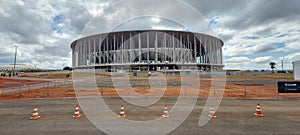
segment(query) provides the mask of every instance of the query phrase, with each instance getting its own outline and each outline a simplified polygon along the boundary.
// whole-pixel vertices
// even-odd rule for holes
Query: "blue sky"
[[[53,18],[53,22],[51,24],[52,31],[54,31],[61,34],[63,33],[63,27],[60,26],[61,22],[62,24],[64,20],[65,19],[63,14],[59,14],[57,15]]]
[[[0,0],[0,65],[4,65],[13,63],[14,51],[14,46],[18,45],[18,57],[17,62],[41,68],[61,69],[65,66],[71,66],[71,54],[70,43],[80,37],[86,35],[117,30],[152,29],[164,29],[192,31],[215,35],[225,42],[223,49],[225,69],[260,70],[266,70],[270,69],[269,62],[273,61],[277,63],[277,69],[281,69],[281,60],[284,60],[284,69],[292,69],[292,62],[300,59],[300,9],[298,0],[274,0],[270,1],[264,0],[254,0],[250,1],[242,0],[216,0],[212,1],[204,0],[166,0],[162,1],[158,0],[154,0],[150,1],[146,0],[81,0],[18,0],[12,1],[4,0]],[[92,29],[89,25],[92,22],[98,29]]]

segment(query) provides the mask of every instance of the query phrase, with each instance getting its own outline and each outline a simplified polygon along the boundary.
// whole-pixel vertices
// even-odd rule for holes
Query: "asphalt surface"
[[[300,99],[223,99],[216,113],[217,117],[216,119],[211,119],[207,124],[202,127],[198,127],[198,121],[206,101],[206,99],[198,99],[197,103],[189,117],[177,128],[168,134],[276,134],[280,135],[285,134],[300,134]],[[56,135],[80,135],[84,134],[89,135],[93,135],[106,134],[91,123],[84,113],[80,111],[83,116],[77,119],[71,117],[74,113],[74,108],[77,103],[77,99],[73,98],[68,98],[64,99],[31,99],[8,101],[0,101],[0,135],[27,135],[31,134]],[[112,110],[117,114],[120,110],[120,104],[125,104],[125,111],[128,119],[140,121],[145,121],[159,117],[162,115],[163,107],[166,103],[171,107],[173,106],[176,100],[175,98],[166,98],[162,99],[155,104],[148,107],[136,107],[125,102],[120,98],[106,98],[105,100]],[[30,120],[34,104],[38,106],[41,118],[36,120]],[[253,115],[255,111],[257,103],[260,103],[264,117],[258,117]],[[170,111],[170,117],[172,117],[172,113]]]

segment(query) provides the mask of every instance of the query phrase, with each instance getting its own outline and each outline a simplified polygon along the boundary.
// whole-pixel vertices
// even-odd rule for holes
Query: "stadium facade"
[[[223,69],[222,48],[224,44],[221,39],[205,34],[182,31],[158,30],[140,30],[136,31],[124,31],[105,33],[84,37],[74,41],[71,45],[72,53],[72,65],[74,69],[87,68],[94,68],[107,71],[128,70],[130,71],[135,70],[174,70],[179,69],[186,70],[184,69],[204,71],[219,71]]]

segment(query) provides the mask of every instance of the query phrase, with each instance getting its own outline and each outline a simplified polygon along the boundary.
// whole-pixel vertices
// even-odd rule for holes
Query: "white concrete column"
[[[186,55],[187,59],[187,63],[190,63],[190,43],[189,34],[187,34],[187,48],[186,46],[187,50],[187,55],[186,53],[187,57]]]
[[[85,54],[86,50],[86,44],[85,46],[86,42],[85,44],[85,38],[82,43],[82,51],[83,49],[82,54],[82,65],[86,65],[86,54],[85,56],[86,52]]]
[[[72,67],[74,67],[74,52],[75,48],[76,44],[73,49],[72,47],[71,50],[72,48]]]
[[[76,52],[78,44],[78,40],[74,46],[74,51],[72,53],[72,59],[73,57],[72,63],[72,67],[76,67],[77,66],[76,63],[77,63],[76,60]]]
[[[214,64],[214,52],[213,47],[214,45],[213,38],[210,38],[210,47],[211,57],[212,61],[211,59],[211,64]]]
[[[141,44],[141,40],[140,33],[139,32],[138,37],[139,51],[139,63],[141,63],[141,53],[142,55],[141,48],[142,50]]]
[[[216,57],[216,52],[215,47],[216,49],[216,44],[215,39],[212,39],[213,43],[212,50],[213,52],[214,64],[217,64]]]
[[[210,45],[212,45],[211,50],[212,48],[211,53],[212,51],[212,56],[213,60],[212,63],[215,64],[215,57],[214,52],[215,54],[214,50],[214,46],[215,46],[213,37],[211,40],[212,44]]]
[[[86,49],[87,45],[85,43],[86,41],[84,39],[83,48],[83,65],[88,65],[86,64],[87,60],[86,52],[87,50]]]
[[[210,43],[211,41],[210,45],[211,59],[212,59],[211,63],[214,64],[214,49],[213,51],[214,45],[214,44],[213,40],[214,42],[213,38],[210,38]]]
[[[87,59],[86,53],[86,49],[87,45],[86,44],[86,40],[84,40],[83,47],[83,65],[86,65]]]
[[[79,56],[79,45],[77,41],[77,45],[76,50],[77,48],[76,53],[76,57],[75,62],[76,60],[75,66],[79,66],[79,59],[80,61]]]
[[[199,48],[199,55],[200,61],[198,62],[202,63],[203,62],[202,57],[202,35],[199,35],[199,38],[200,46],[198,46]]]
[[[113,51],[114,52],[113,55],[113,61],[115,65],[116,62],[116,52],[117,54],[116,49],[116,37],[114,33],[114,38]]]
[[[155,63],[158,63],[158,44],[157,33],[155,30]]]
[[[166,51],[167,45],[166,32],[164,32],[164,46],[162,47],[163,49],[163,63],[165,63],[166,59]]]
[[[212,41],[210,37],[209,40],[209,62],[212,63],[213,63],[212,52]]]
[[[204,48],[203,52],[204,50],[203,54],[204,52],[203,59],[203,63],[207,63],[207,58],[206,60],[207,52],[207,45],[206,36],[204,36],[203,43],[203,48]]]
[[[83,43],[82,45],[82,40],[80,40],[79,53],[79,65],[80,67],[83,63],[83,46],[82,48]]]
[[[129,43],[130,41],[129,46],[129,52],[130,50],[129,55],[129,63],[132,63],[132,49],[133,51],[132,46],[132,33],[130,33],[130,36]]]
[[[121,62],[123,65],[123,56],[124,52],[123,54],[124,46],[123,48],[124,41],[124,37],[123,32],[121,38],[122,38],[121,41],[121,45],[120,43],[121,47],[120,46],[121,50]]]
[[[222,60],[221,52],[221,48],[222,50],[219,40],[218,43],[218,64],[221,64],[221,58]]]
[[[219,44],[217,40],[216,41],[216,64],[219,64],[220,62],[219,55],[220,57],[219,50]]]
[[[82,42],[84,41],[80,40],[79,51],[79,65],[80,67],[83,63],[83,46]]]
[[[102,37],[100,35],[99,40],[99,46],[98,44],[99,50],[99,55],[98,56],[99,60],[99,64],[102,64],[102,59],[101,61],[102,56],[102,52],[101,48],[102,42]]]
[[[215,60],[216,64],[220,63],[217,61],[219,60],[218,57],[218,44],[216,39],[214,40],[215,42]]]
[[[220,53],[221,57],[220,55],[221,64],[223,64],[223,48],[221,40],[220,42],[219,40],[220,44]]]
[[[87,55],[85,54],[87,54],[86,50],[87,52],[87,47],[86,38],[83,43],[83,51],[84,49],[83,54],[83,58],[84,62],[83,60],[83,65],[88,65],[86,64],[87,62]]]
[[[75,54],[76,50],[76,48],[78,41],[74,46],[74,48],[72,48],[72,67],[75,67],[77,65],[75,64],[76,58],[76,52]]]
[[[88,42],[87,51],[88,60],[87,65],[90,65],[91,61],[91,40],[92,39],[88,38]]]
[[[222,44],[220,41],[220,47],[221,45],[220,49],[220,53],[221,57],[220,56],[221,60],[221,64],[223,64],[223,52],[222,47],[223,49]]]
[[[211,56],[210,50],[210,46],[211,48],[210,43],[210,39],[211,38],[207,37],[207,51],[208,53],[207,58],[207,62],[210,63],[211,61],[211,59],[210,54]]]
[[[93,49],[94,53],[93,51],[94,57],[93,56],[94,60],[93,58],[94,62],[94,65],[96,65],[96,37],[92,38],[94,39]]]
[[[217,47],[218,49],[218,44],[216,39],[214,39],[214,54],[215,60],[215,64],[218,64],[218,50]]]
[[[194,40],[194,63],[197,63],[196,51],[197,47],[196,49],[197,46],[197,44],[196,40],[197,42],[196,38],[196,34],[193,34]]]
[[[175,35],[173,31],[172,38],[172,49],[173,47],[172,52],[172,63],[176,63],[175,52]]]
[[[180,43],[179,47],[180,45],[179,49],[180,47],[179,54],[180,52],[180,56],[179,59],[181,65],[182,63],[182,59],[183,55],[182,57],[183,53],[182,48],[183,50],[182,45],[183,47],[182,38],[182,34],[180,32],[180,40],[179,45]]]
[[[74,46],[75,47],[71,49],[73,49],[72,54],[72,67],[75,67],[76,65],[76,49],[78,45],[78,40]]]
[[[151,62],[150,61],[150,48],[149,43],[150,45],[149,40],[150,40],[149,37],[149,32],[147,32],[147,63]]]
[[[128,57],[128,51],[127,53],[128,49],[128,39],[125,39],[124,46],[124,63],[128,63],[128,59],[129,55]]]
[[[106,63],[109,63],[109,39],[108,41],[109,37],[107,33],[106,38]]]
[[[210,46],[209,44],[210,54],[210,59],[209,57],[210,61],[210,64],[213,64],[213,54],[212,47],[213,45],[212,38],[209,38]],[[211,71],[214,71],[212,70],[213,68],[211,65],[210,67]]]

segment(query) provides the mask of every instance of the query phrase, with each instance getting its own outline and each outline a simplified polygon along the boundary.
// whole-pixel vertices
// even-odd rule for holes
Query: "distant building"
[[[75,40],[71,45],[73,65],[72,68],[76,69],[81,68],[95,68],[108,71],[127,70],[157,70],[164,69],[168,70],[177,69],[187,69],[209,71],[219,71],[223,69],[222,48],[224,44],[222,40],[216,37],[209,35],[182,31],[160,30],[138,30],[136,31],[125,31],[106,33],[99,34],[90,36]]]
[[[36,69],[34,67],[26,65],[27,64],[16,64],[15,67],[16,72],[17,71],[21,70],[25,70]],[[8,65],[0,66],[0,70],[3,71],[9,70],[7,71],[13,70],[14,66],[14,64],[10,64]]]
[[[300,60],[293,62],[293,66],[294,80],[300,80]]]

